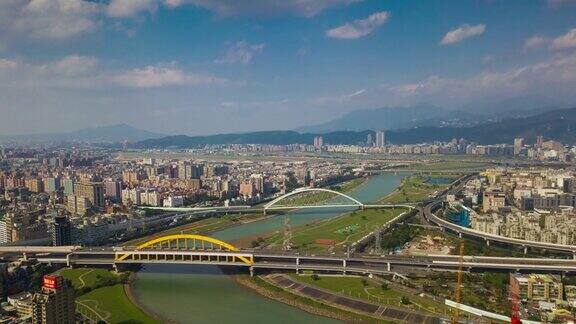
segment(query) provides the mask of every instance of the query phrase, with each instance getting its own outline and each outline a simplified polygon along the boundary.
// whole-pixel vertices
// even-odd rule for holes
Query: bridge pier
[[[26,253],[23,253],[23,260],[26,261],[28,260],[27,255]]]
[[[299,274],[299,270],[300,260],[298,256],[296,259],[296,274]]]
[[[523,246],[524,250],[524,255],[526,255],[528,251],[528,247],[527,246]]]
[[[462,238],[462,234],[463,233],[459,232],[458,233],[459,238]]]
[[[389,271],[390,273],[391,269],[391,264],[389,261],[387,264],[387,271]]]
[[[486,241],[486,245],[489,246],[490,246],[490,240],[487,239]]]
[[[251,266],[250,268],[249,266],[250,277],[253,277],[255,272],[254,268]]]
[[[346,270],[347,264],[346,259],[341,260],[343,261],[343,274],[346,275]]]

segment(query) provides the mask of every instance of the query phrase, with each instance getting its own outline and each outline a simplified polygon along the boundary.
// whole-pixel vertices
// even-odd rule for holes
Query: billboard
[[[60,284],[60,281],[61,277],[60,276],[50,275],[45,275],[43,278],[43,286],[44,288],[53,289],[58,289]]]

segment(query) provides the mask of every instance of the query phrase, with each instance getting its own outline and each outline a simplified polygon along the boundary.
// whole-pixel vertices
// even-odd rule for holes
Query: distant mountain
[[[395,130],[426,126],[443,127],[462,127],[478,125],[482,123],[499,121],[510,118],[519,118],[531,116],[558,108],[559,104],[553,100],[545,97],[533,96],[515,97],[497,101],[489,101],[467,105],[454,109],[443,108],[427,104],[422,104],[409,107],[386,107],[374,109],[365,109],[357,110],[325,123],[297,128],[295,131],[313,133],[326,133],[341,130],[360,130],[369,129],[376,130],[380,129]]]
[[[548,139],[558,140],[564,143],[572,144],[576,143],[576,108],[569,109],[561,109],[549,111],[528,117],[507,119],[496,122],[491,122],[469,127],[419,127],[411,129],[388,132],[387,137],[390,142],[401,144],[417,143],[435,141],[447,141],[453,138],[463,138],[483,144],[506,143],[512,143],[514,137],[523,137],[529,141],[534,142],[537,136],[541,135]]]
[[[300,127],[295,130],[305,133],[325,133],[340,130],[352,130],[356,131],[361,130],[371,129],[375,130],[380,129],[400,129],[420,126],[422,121],[434,119],[445,114],[448,110],[431,105],[424,104],[411,107],[388,107],[373,109],[363,109],[353,111],[331,121],[322,124]]]
[[[485,116],[492,119],[496,119],[517,118],[526,117],[552,110],[558,109],[562,105],[555,100],[547,97],[533,95],[529,96],[524,96],[514,97],[496,101],[492,101],[478,102],[461,106],[456,110],[467,113],[471,112],[476,115]]]
[[[469,127],[448,127],[424,126],[403,130],[387,131],[386,137],[389,142],[395,144],[409,144],[438,141],[448,141],[454,138],[462,138],[482,144],[512,143],[514,138],[518,136],[524,137],[529,141],[534,141],[537,136],[541,135],[548,139],[553,139],[572,144],[576,142],[576,108],[570,109],[561,109],[545,112],[534,116],[519,118],[512,118],[496,122],[491,122]],[[187,136],[183,135],[144,140],[133,144],[134,148],[189,148],[209,144],[274,144],[278,145],[300,143],[312,144],[315,133],[301,133],[294,131],[267,131],[238,134],[226,134],[206,136]],[[332,144],[356,144],[365,141],[368,133],[374,133],[368,129],[361,131],[336,131],[322,134],[325,143]]]
[[[306,133],[302,134],[295,131],[263,131],[258,132],[231,134],[224,134],[204,136],[189,136],[183,135],[171,136],[155,139],[150,139],[135,143],[131,146],[137,148],[188,148],[211,144],[263,144],[280,145],[298,143],[312,143],[316,134]],[[325,143],[351,144],[355,144],[366,140],[367,133],[374,133],[371,131],[339,131],[322,135]]]
[[[88,128],[70,132],[60,133],[29,134],[27,135],[8,135],[0,136],[0,142],[34,143],[57,142],[71,142],[76,141],[97,143],[96,142],[106,143],[127,141],[130,142],[136,142],[146,139],[163,137],[166,135],[151,132],[144,130],[138,129],[126,124],[118,124],[116,125],[104,126]]]

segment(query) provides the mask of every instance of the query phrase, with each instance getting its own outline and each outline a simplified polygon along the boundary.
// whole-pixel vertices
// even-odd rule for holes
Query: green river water
[[[336,320],[314,315],[282,303],[268,299],[250,290],[235,283],[232,278],[224,274],[216,267],[177,265],[147,265],[139,272],[132,290],[143,307],[163,317],[178,323],[249,323],[253,324],[266,323],[336,323]],[[367,182],[348,194],[365,203],[374,202],[391,192],[399,185],[403,175],[381,174],[370,178]],[[210,236],[229,242],[243,238],[267,233],[283,228],[283,217],[273,217],[265,220],[241,225],[210,234]],[[308,209],[294,211],[288,214],[293,227],[336,216],[347,210],[335,209],[312,210]]]

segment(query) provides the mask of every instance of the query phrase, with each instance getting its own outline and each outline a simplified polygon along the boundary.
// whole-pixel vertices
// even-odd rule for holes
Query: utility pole
[[[381,246],[382,228],[381,227],[377,227],[374,232],[375,240],[375,245],[374,249],[375,253],[379,255],[382,251]]]
[[[282,247],[284,251],[288,251],[291,250],[292,244],[292,234],[290,222],[290,218],[288,216],[284,216],[283,226],[284,232],[283,247]]]

